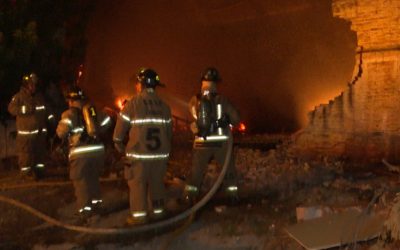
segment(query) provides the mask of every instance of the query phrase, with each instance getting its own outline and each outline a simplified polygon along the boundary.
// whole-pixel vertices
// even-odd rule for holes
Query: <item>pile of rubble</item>
[[[384,224],[385,228],[385,233],[383,237],[386,241],[390,241],[394,240],[396,241],[400,241],[400,193],[397,193],[396,197],[391,205],[389,213],[387,218]]]
[[[285,196],[290,195],[301,187],[314,186],[325,182],[330,181],[334,178],[335,172],[340,170],[341,163],[334,162],[330,163],[326,162],[309,162],[303,161],[293,156],[288,148],[284,145],[280,145],[276,149],[265,151],[250,149],[245,149],[239,148],[235,150],[235,159],[236,165],[239,175],[239,179],[243,189],[250,190],[259,194],[278,193]]]

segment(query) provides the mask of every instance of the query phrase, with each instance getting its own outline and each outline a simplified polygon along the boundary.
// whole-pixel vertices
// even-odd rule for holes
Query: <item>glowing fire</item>
[[[238,131],[242,133],[244,133],[246,130],[246,125],[242,122],[241,122],[238,127]]]
[[[119,110],[122,110],[124,107],[127,100],[122,98],[118,98],[116,101],[116,105]]]
[[[84,64],[83,66],[83,64],[80,64],[78,70],[77,80],[79,81],[83,75]]]

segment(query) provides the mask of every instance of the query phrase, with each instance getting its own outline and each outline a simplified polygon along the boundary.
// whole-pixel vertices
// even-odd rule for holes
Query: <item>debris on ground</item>
[[[272,249],[298,250],[302,249],[298,242],[288,235],[285,229],[297,222],[303,223],[348,213],[363,213],[363,207],[367,207],[377,190],[385,188],[386,192],[372,205],[374,213],[379,215],[391,212],[385,224],[392,234],[393,241],[378,249],[399,249],[399,225],[393,222],[400,222],[400,198],[391,203],[399,189],[398,176],[388,171],[375,171],[377,167],[353,168],[351,164],[339,159],[322,156],[315,160],[309,160],[296,157],[291,151],[290,146],[284,142],[273,148],[265,148],[271,142],[262,142],[266,137],[256,137],[257,145],[265,146],[251,148],[251,142],[236,146],[234,151],[239,183],[239,203],[233,206],[227,203],[217,194],[210,203],[200,211],[191,225],[187,228],[169,245],[170,249]],[[0,221],[0,236],[7,244],[0,243],[0,248],[29,248],[40,247],[44,249],[72,245],[78,249],[92,248],[99,249],[156,249],[162,241],[168,239],[170,232],[166,230],[150,234],[109,237],[105,236],[91,237],[51,226],[25,212],[0,203],[2,214]],[[55,218],[66,222],[72,220],[75,209],[74,196],[72,185],[37,185],[32,181],[20,180],[16,169],[4,168],[0,173],[0,194],[19,200]],[[124,227],[124,221],[129,210],[127,185],[119,173],[120,167],[113,167],[104,173],[116,181],[102,183],[103,199],[106,213],[96,220],[90,222],[90,227]],[[191,159],[191,142],[183,138],[179,147],[175,147],[165,180],[168,196],[175,198],[167,201],[166,206],[172,211],[179,211],[179,204],[177,198],[181,196],[185,178],[190,171]],[[218,176],[221,167],[211,164],[203,184],[202,191],[206,192]],[[57,171],[67,173],[67,167],[57,167],[54,171],[49,168],[49,177],[39,183],[67,181],[65,174],[57,174]],[[376,243],[367,242],[357,249],[364,250],[383,244],[378,240]],[[20,188],[6,189],[17,185]]]
[[[353,209],[341,213],[331,214],[319,218],[306,221],[287,227],[287,233],[306,249],[324,249],[342,246],[349,244],[353,244],[357,242],[370,240],[378,237],[382,231],[383,223],[383,214],[367,214]]]
[[[385,229],[384,238],[387,240],[392,240],[399,241],[400,239],[400,193],[397,193],[395,198],[390,208],[389,214],[387,219],[386,219],[384,223]]]
[[[297,220],[298,222],[308,220],[322,217],[331,213],[332,213],[332,210],[328,207],[297,207],[296,210],[296,214]]]
[[[215,206],[214,209],[217,213],[221,213],[225,211],[227,208],[226,206],[222,205],[220,206]]]

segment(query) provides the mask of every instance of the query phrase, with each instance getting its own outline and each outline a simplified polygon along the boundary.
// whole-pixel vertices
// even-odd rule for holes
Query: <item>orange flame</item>
[[[120,111],[121,110],[124,108],[126,101],[126,99],[118,98],[116,101],[116,105]]]
[[[83,64],[80,64],[78,69],[77,76],[77,81],[80,81],[82,76],[83,76],[83,72],[84,66]]]
[[[246,126],[242,121],[239,125],[238,130],[239,132],[244,133],[246,130]]]

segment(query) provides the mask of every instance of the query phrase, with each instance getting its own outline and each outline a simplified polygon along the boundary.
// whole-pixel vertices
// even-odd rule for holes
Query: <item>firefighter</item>
[[[160,81],[158,74],[153,69],[142,68],[136,76],[136,89],[137,95],[126,103],[118,117],[113,137],[115,147],[120,152],[125,154],[126,160],[124,175],[129,187],[130,213],[127,220],[127,224],[134,225],[145,223],[151,219],[159,219],[165,216],[165,211],[164,205],[165,199],[165,188],[163,182],[163,177],[165,176],[167,164],[171,147],[172,129],[171,112],[169,106],[162,101],[155,92],[156,86],[165,86]],[[126,146],[124,145],[125,135],[129,130],[129,140]],[[147,203],[149,197],[150,204]]]
[[[193,156],[191,172],[188,177],[184,192],[184,199],[190,203],[194,201],[199,193],[199,191],[204,175],[211,160],[215,160],[218,164],[223,165],[228,148],[227,138],[232,136],[230,125],[239,125],[240,119],[238,112],[228,100],[226,97],[217,92],[217,85],[221,80],[219,73],[214,67],[207,67],[201,77],[201,93],[192,97],[189,103],[190,112],[195,120],[191,125],[191,129],[195,136],[193,147]],[[238,189],[237,185],[236,172],[233,154],[232,153],[229,163],[225,178],[223,184],[223,189],[230,198],[237,199]]]
[[[8,106],[9,113],[16,117],[17,137],[17,145],[18,163],[22,176],[29,178],[33,177],[37,180],[43,177],[45,166],[47,127],[47,120],[54,120],[54,116],[48,112],[43,95],[37,90],[38,84],[38,76],[34,73],[31,74],[23,76],[22,85],[19,92],[13,96],[11,101]]]
[[[58,137],[62,139],[68,139],[69,147],[69,175],[74,187],[78,212],[77,214],[84,220],[94,214],[95,210],[100,207],[102,202],[99,183],[99,171],[103,168],[104,162],[104,155],[105,151],[103,143],[98,139],[99,132],[107,127],[110,123],[110,117],[97,112],[95,107],[88,101],[80,88],[74,86],[69,89],[66,95],[68,103],[69,109],[62,113],[61,117],[56,130]]]

